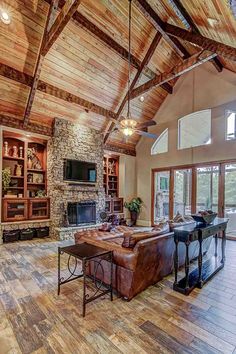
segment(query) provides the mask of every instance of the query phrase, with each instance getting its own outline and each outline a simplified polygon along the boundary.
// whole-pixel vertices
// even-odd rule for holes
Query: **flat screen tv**
[[[97,177],[96,165],[95,163],[87,162],[76,160],[65,159],[64,162],[64,180],[69,181],[67,182],[88,183],[96,183]]]

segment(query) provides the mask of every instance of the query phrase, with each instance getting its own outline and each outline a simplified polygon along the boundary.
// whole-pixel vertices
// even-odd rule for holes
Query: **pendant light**
[[[136,128],[137,122],[133,119],[131,118],[130,111],[130,92],[131,72],[131,28],[132,8],[132,3],[131,5],[132,0],[129,0],[129,41],[128,60],[128,106],[127,117],[122,119],[120,123],[121,125],[123,134],[128,137],[129,136],[131,136],[134,132],[135,126]]]

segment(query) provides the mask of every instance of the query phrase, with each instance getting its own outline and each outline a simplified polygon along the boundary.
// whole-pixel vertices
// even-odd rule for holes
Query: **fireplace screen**
[[[91,223],[96,223],[96,203],[94,202],[80,202],[76,203],[68,203],[68,210],[67,208],[69,225],[77,225]]]

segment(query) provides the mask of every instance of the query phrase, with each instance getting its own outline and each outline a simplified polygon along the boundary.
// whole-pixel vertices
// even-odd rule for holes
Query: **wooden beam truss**
[[[134,98],[144,94],[146,92],[155,87],[159,87],[162,83],[167,82],[176,78],[195,68],[208,61],[214,58],[217,54],[213,53],[206,52],[202,52],[201,54],[198,53],[187,59],[185,59],[183,63],[181,63],[173,68],[170,73],[168,72],[162,74],[157,76],[157,77],[134,89],[131,94],[131,99],[135,99]]]
[[[34,76],[30,91],[25,110],[24,117],[24,128],[28,125],[31,112],[39,80],[43,62],[46,54],[52,45],[58,37],[76,10],[81,0],[68,0],[62,8],[60,12],[56,18],[56,13],[58,5],[58,0],[52,0],[50,4],[43,35],[35,67]]]

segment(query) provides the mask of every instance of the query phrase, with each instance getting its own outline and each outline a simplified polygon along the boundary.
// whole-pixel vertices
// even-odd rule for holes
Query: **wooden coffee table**
[[[110,299],[112,302],[113,298],[112,280],[113,274],[113,252],[104,249],[87,243],[80,244],[64,247],[58,247],[58,296],[60,293],[60,286],[67,283],[79,278],[83,278],[83,317],[85,316],[86,308],[86,304],[106,294],[110,293]],[[67,267],[69,274],[68,278],[61,277],[61,254],[68,254]],[[108,285],[104,283],[104,277],[103,260],[110,262],[110,281]],[[91,296],[87,291],[87,285],[89,284],[93,284],[94,292]],[[77,273],[78,267],[82,261],[82,272]],[[100,271],[100,278],[102,274],[102,279],[98,279],[97,275]],[[72,258],[75,260],[72,266]],[[93,268],[92,272],[89,271]],[[91,289],[91,286],[88,288]]]

